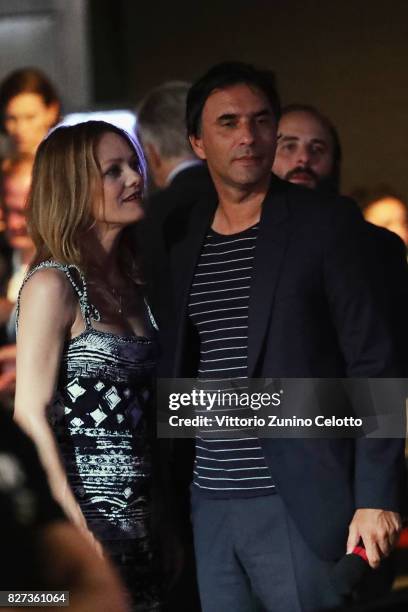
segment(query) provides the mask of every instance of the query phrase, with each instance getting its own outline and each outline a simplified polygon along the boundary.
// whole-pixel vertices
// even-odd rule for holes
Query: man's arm
[[[325,281],[333,318],[346,364],[347,376],[353,378],[398,377],[404,372],[396,354],[391,322],[387,318],[387,297],[382,286],[375,282],[372,258],[373,244],[368,233],[368,229],[351,202],[338,202],[338,208],[334,207],[331,227],[327,237],[325,264]],[[381,557],[388,555],[397,538],[401,527],[400,510],[402,473],[404,457],[404,442],[399,439],[361,439],[356,440],[354,484],[356,511],[351,522],[347,547],[349,553],[362,540],[365,546],[369,563],[373,567],[378,567]]]

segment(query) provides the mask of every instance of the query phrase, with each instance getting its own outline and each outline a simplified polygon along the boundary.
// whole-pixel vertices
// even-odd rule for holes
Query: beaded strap
[[[88,294],[86,280],[81,270],[74,264],[69,265],[61,264],[52,260],[47,260],[36,266],[28,272],[24,279],[18,295],[16,311],[16,330],[18,327],[18,322],[20,306],[20,300],[21,292],[24,286],[34,273],[41,269],[52,268],[58,269],[64,272],[74,289],[74,290],[78,297],[81,312],[85,321],[86,329],[88,329],[92,327],[91,319],[97,321],[101,319],[99,312],[94,305],[88,303]],[[75,270],[79,277],[82,286],[79,285],[70,271]]]
[[[146,299],[144,299],[145,305],[147,309],[148,315],[151,323],[153,327],[156,331],[159,331],[159,328],[157,323],[154,317],[150,307]]]

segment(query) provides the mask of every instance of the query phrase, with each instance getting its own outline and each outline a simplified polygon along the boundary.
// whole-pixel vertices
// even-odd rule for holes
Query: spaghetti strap
[[[144,298],[144,302],[146,307],[149,319],[152,326],[156,331],[159,331],[159,328],[157,323],[154,317],[151,309],[148,302],[147,302],[146,298]]]
[[[81,312],[85,323],[86,329],[92,328],[91,320],[100,321],[100,313],[88,300],[88,294],[86,280],[81,270],[76,265],[72,264],[68,265],[62,264],[53,260],[48,260],[39,264],[33,268],[26,274],[19,292],[16,308],[16,331],[18,326],[21,293],[24,286],[29,279],[39,270],[49,268],[54,268],[60,270],[64,273],[71,284],[78,298]]]

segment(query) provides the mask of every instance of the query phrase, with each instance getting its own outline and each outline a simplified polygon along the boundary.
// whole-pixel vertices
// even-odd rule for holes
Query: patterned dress
[[[39,269],[56,268],[65,273],[78,297],[86,329],[66,344],[63,352],[56,397],[49,411],[49,420],[55,435],[69,483],[85,517],[89,528],[101,542],[118,567],[134,599],[134,610],[141,611],[160,610],[157,582],[153,565],[149,525],[150,515],[151,462],[146,419],[158,347],[153,338],[134,336],[123,336],[95,329],[91,320],[100,320],[99,312],[89,303],[84,276],[76,266],[66,266],[48,260],[30,271],[24,283]],[[150,309],[146,306],[151,329],[155,325]]]

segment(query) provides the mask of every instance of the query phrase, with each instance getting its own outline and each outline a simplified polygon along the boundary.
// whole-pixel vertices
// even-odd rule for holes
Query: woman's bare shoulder
[[[31,310],[41,309],[43,313],[53,314],[59,312],[65,318],[71,319],[76,309],[77,301],[72,285],[64,271],[56,268],[43,268],[37,270],[30,276],[26,280],[22,288],[20,298],[20,307],[21,311],[20,316],[25,310],[24,305],[29,304]]]

